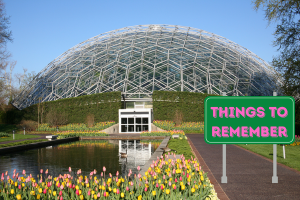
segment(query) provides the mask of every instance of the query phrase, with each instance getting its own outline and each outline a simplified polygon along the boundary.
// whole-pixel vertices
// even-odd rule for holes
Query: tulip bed
[[[114,122],[116,121],[109,121],[105,122],[99,122],[95,124],[95,125],[91,127],[87,127],[87,125],[83,123],[71,124],[66,125],[62,126],[59,127],[59,131],[96,131],[103,130],[117,123]],[[46,123],[42,124],[41,124],[37,130],[40,131],[56,131],[56,127],[50,127],[50,125]]]
[[[104,132],[98,131],[62,131],[54,134],[58,135],[58,139],[66,138],[71,137],[85,137],[89,136],[90,138],[90,136],[94,137],[99,136],[97,137],[102,136],[108,136],[108,134]]]
[[[294,143],[290,144],[292,146],[296,146],[300,145],[300,136],[297,136],[296,134]]]
[[[177,130],[181,130],[185,132],[186,133],[203,133],[204,131],[204,122],[184,122],[180,125],[179,126],[175,126],[175,122],[171,121],[163,120],[154,120],[153,123],[156,126],[162,129],[167,130],[172,130],[176,129]]]
[[[4,138],[9,137],[8,133],[2,132],[0,132],[0,138]]]
[[[48,169],[43,173],[42,169],[36,180],[31,175],[27,176],[24,169],[21,177],[15,170],[12,178],[6,174],[2,174],[0,185],[0,199],[40,199],[59,200],[70,199],[74,200],[93,199],[159,199],[218,199],[213,186],[197,161],[191,157],[191,159],[186,159],[182,155],[179,160],[175,158],[175,155],[169,154],[159,158],[151,164],[148,170],[143,174],[133,175],[130,169],[128,176],[122,177],[117,171],[116,176],[109,175],[109,177],[105,177],[106,169],[104,166],[100,176],[96,174],[96,170],[92,171],[88,177],[83,177],[79,169],[75,175],[69,166],[69,174],[61,175],[57,177],[51,177],[48,173]],[[140,171],[140,167],[136,168]]]

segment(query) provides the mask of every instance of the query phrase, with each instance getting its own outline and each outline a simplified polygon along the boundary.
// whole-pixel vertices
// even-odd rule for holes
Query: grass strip
[[[14,137],[15,139],[13,140],[13,134],[9,134],[8,133],[9,137],[6,137],[0,138],[0,142],[8,141],[20,140],[25,139],[36,138],[41,136],[31,135],[15,134],[14,133]]]
[[[277,162],[297,170],[300,171],[300,167],[299,163],[300,157],[300,146],[291,146],[289,145],[285,146],[285,154],[286,158],[284,160],[283,153],[283,146],[277,145]],[[273,144],[247,144],[249,145],[242,144],[238,144],[236,145],[246,149],[263,156],[272,160],[273,160]]]
[[[32,143],[36,143],[40,142],[49,141],[46,139],[41,139],[37,140],[28,140],[20,142],[9,143],[5,144],[1,144],[0,147],[0,148],[9,147],[15,146],[28,144]]]
[[[179,153],[179,155],[183,154],[186,158],[186,159],[190,159],[191,156],[195,157],[194,156],[192,152],[192,150],[187,140],[188,139],[173,139],[171,138],[168,143],[168,147],[173,150],[177,151],[176,152],[172,151],[170,152],[173,152],[178,155]]]

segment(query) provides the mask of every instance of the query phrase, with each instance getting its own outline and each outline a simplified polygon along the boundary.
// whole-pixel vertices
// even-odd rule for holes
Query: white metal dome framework
[[[183,91],[216,94],[224,92],[231,96],[270,96],[280,82],[276,72],[263,60],[245,48],[223,37],[195,28],[170,25],[140,25],[120,29],[101,34],[85,41],[70,49],[48,64],[34,79],[27,88],[14,99],[13,104],[16,108],[22,109],[39,102],[51,101],[66,98],[112,91],[122,91],[126,98],[150,98],[154,90]]]

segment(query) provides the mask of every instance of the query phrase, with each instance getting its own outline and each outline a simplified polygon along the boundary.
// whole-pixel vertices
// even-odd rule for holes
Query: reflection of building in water
[[[147,143],[141,143],[140,140],[119,140],[119,153],[126,153],[127,151],[127,157],[122,159],[120,155],[119,158],[119,162],[121,166],[122,171],[122,175],[123,174],[127,176],[129,169],[131,169],[133,174],[138,174],[137,167],[138,166],[143,167],[147,161],[148,161],[151,156],[152,152],[153,154],[153,149],[150,142],[146,144]]]

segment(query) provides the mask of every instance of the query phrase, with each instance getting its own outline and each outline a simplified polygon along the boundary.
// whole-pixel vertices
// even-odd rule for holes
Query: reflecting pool
[[[103,170],[104,165],[106,168],[106,177],[110,173],[114,176],[118,170],[121,176],[129,175],[128,174],[130,168],[133,174],[137,174],[137,166],[142,167],[148,160],[156,149],[160,144],[162,140],[84,140],[74,142],[48,147],[17,152],[0,156],[0,173],[8,172],[11,177],[13,174],[13,170],[16,169],[17,173],[21,174],[24,168],[26,171],[26,175],[32,174],[35,178],[39,173],[40,169],[49,170],[49,175],[56,176],[69,173],[68,168],[71,167],[74,175],[80,168],[83,176],[87,175],[96,168],[98,176]],[[120,152],[128,154],[126,158],[120,156]]]

